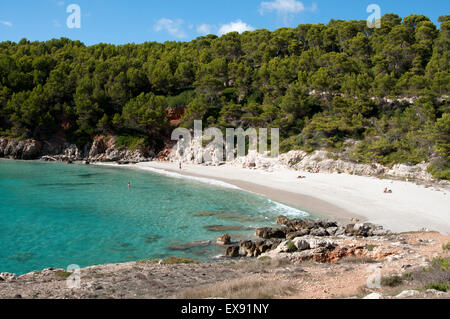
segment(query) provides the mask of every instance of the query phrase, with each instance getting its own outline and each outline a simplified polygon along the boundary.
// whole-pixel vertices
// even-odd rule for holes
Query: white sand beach
[[[314,174],[286,169],[279,169],[275,172],[269,172],[262,170],[252,170],[229,165],[225,165],[217,167],[184,164],[181,171],[177,163],[163,162],[148,162],[131,165],[121,165],[124,167],[151,171],[160,170],[200,178],[212,179],[231,184],[248,191],[287,205],[304,210],[318,217],[334,220],[344,223],[349,223],[351,218],[357,218],[362,221],[367,221],[382,225],[391,231],[398,232],[416,231],[426,229],[440,232],[446,235],[450,235],[450,189],[440,186],[439,190],[407,182],[343,174]],[[383,191],[386,187],[394,192],[386,195]],[[307,178],[298,179],[299,174]],[[105,164],[114,166],[117,164]]]

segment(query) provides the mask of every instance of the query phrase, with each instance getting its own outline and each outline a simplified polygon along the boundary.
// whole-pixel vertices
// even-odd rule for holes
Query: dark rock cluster
[[[257,257],[266,252],[277,249],[281,252],[288,252],[292,249],[299,251],[311,249],[334,250],[336,247],[331,242],[324,240],[319,241],[310,239],[316,237],[361,237],[382,236],[390,233],[380,226],[369,223],[349,224],[345,226],[340,225],[336,222],[307,219],[289,219],[283,215],[276,218],[276,224],[281,228],[274,228],[268,227],[255,229],[255,236],[260,239],[254,240],[247,240],[241,241],[239,246],[232,245],[227,248],[226,257],[237,257],[242,256],[253,257]],[[280,244],[286,243],[292,241],[292,245],[284,247]],[[223,236],[219,237],[219,241],[223,241]]]

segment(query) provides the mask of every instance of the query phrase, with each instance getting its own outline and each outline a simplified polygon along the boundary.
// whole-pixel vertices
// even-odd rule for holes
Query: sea
[[[0,272],[14,273],[19,275],[48,268],[86,267],[96,265],[127,262],[147,259],[156,260],[174,256],[212,262],[225,253],[225,248],[214,244],[220,234],[228,233],[235,240],[252,238],[255,227],[273,226],[276,216],[305,217],[310,216],[306,211],[281,204],[245,191],[232,185],[210,179],[197,179],[163,171],[144,171],[127,168],[32,161],[17,161],[0,159]]]

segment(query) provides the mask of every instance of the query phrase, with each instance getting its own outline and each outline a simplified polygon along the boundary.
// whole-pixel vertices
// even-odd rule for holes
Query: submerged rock
[[[195,241],[185,244],[177,244],[169,246],[168,249],[173,250],[179,250],[183,251],[185,250],[189,250],[193,248],[202,247],[206,247],[210,245],[211,245],[211,241]]]
[[[205,229],[209,231],[215,232],[230,231],[242,231],[251,230],[254,228],[242,226],[233,226],[215,225],[210,225],[208,226],[204,226]]]

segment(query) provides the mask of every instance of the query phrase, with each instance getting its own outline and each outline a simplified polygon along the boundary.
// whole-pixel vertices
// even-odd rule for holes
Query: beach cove
[[[101,264],[126,262],[149,258],[154,259],[176,256],[210,260],[224,252],[223,248],[215,245],[215,239],[227,231],[235,239],[247,239],[253,236],[254,228],[273,225],[275,216],[284,215],[295,217],[308,216],[303,212],[243,191],[236,187],[222,182],[211,180],[209,184],[195,180],[172,178],[155,173],[105,167],[36,161],[22,161],[0,160],[0,216],[2,220],[0,227],[0,242],[3,248],[0,252],[0,271],[20,274],[52,267],[65,268],[72,264],[83,267]],[[130,188],[126,187],[131,182]]]
[[[362,222],[370,222],[381,225],[395,232],[404,232],[417,231],[426,229],[439,232],[445,235],[450,234],[450,191],[447,186],[433,187],[427,187],[409,182],[371,177],[342,174],[315,174],[284,168],[279,168],[271,172],[263,170],[245,169],[233,165],[211,166],[188,164],[184,163],[180,171],[178,163],[154,161],[120,166],[130,168],[155,172],[165,174],[188,176],[203,179],[212,179],[227,183],[248,191],[284,204],[299,208],[312,213],[317,217],[338,221],[343,223],[348,222],[352,219],[357,219]],[[392,194],[382,193],[385,188],[393,190]],[[305,175],[305,179],[299,179],[298,175]],[[100,164],[111,166],[119,166],[115,164]]]

